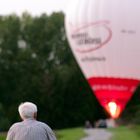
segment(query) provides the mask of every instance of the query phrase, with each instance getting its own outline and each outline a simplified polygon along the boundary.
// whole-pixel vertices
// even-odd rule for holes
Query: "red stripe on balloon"
[[[140,81],[138,80],[130,79],[112,78],[101,78],[97,77],[99,78],[89,78],[88,81],[93,91],[93,92],[99,101],[102,106],[110,113],[110,112],[107,106],[111,102],[115,102],[117,105],[119,109],[119,113],[116,114],[118,115],[113,118],[115,118],[119,117],[120,113],[121,113],[132,96],[134,91],[138,85]]]

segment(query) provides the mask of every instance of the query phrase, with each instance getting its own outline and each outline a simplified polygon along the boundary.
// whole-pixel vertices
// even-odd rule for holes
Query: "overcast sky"
[[[70,0],[0,0],[0,15],[5,15],[13,13],[17,13],[15,14],[20,15],[25,11],[27,11],[32,15],[40,15],[42,13],[46,12],[48,14],[52,13],[54,11],[61,11],[65,12],[67,5],[68,7],[68,1]]]

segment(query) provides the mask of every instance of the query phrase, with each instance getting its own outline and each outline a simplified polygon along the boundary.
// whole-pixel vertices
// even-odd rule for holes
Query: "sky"
[[[68,0],[0,0],[0,15],[7,15],[13,13],[15,13],[20,16],[21,14],[22,16],[22,13],[26,11],[30,13],[30,14],[34,16],[35,15],[39,15],[43,13],[51,14],[52,12],[56,12],[61,11],[65,12],[68,5]]]

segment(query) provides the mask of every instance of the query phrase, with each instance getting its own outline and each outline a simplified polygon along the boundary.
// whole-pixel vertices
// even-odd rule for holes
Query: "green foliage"
[[[122,117],[123,122],[126,124],[140,124],[140,118],[139,120],[140,112],[140,86],[139,86],[133,95],[131,99],[128,103],[125,110],[124,111],[121,117]]]
[[[0,115],[1,113],[0,118],[0,131],[5,131],[7,128],[7,126],[8,128],[10,123],[8,119],[5,115],[4,110],[2,104],[0,104]]]
[[[38,115],[39,120],[47,122],[51,127],[58,128],[71,127],[85,124],[84,123],[86,119],[90,120],[93,122],[100,117],[106,117],[102,109],[99,105],[97,101],[79,68],[76,63],[74,59],[67,41],[64,26],[64,17],[63,13],[54,13],[50,16],[43,14],[39,17],[31,17],[28,13],[24,13],[21,18],[15,15],[0,17],[0,93],[0,103],[2,106],[2,111],[4,115],[0,117],[0,126],[4,129],[8,129],[11,124],[19,120],[20,120],[17,110],[18,105],[22,102],[27,101],[31,101],[37,104],[39,112]]]

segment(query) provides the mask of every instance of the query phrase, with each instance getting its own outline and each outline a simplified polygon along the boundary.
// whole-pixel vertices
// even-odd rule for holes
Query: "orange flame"
[[[108,103],[105,108],[106,108],[106,109],[109,113],[112,118],[115,119],[119,117],[121,110],[119,106],[113,101],[112,101]]]

